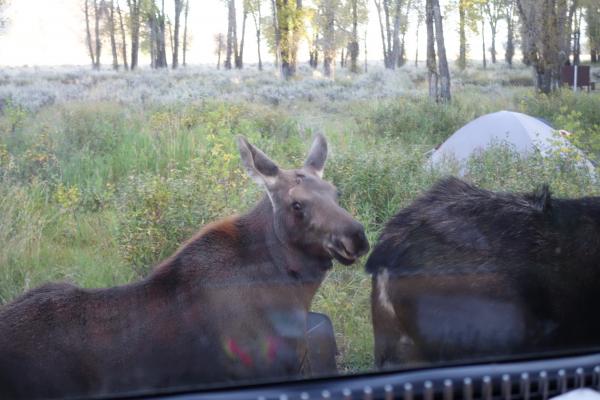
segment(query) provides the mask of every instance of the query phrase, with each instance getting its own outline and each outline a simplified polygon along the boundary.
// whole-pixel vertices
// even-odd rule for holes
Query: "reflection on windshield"
[[[0,0],[0,400],[155,394],[386,371],[588,352],[600,348],[600,324],[596,317],[600,253],[600,90],[600,10],[595,0],[303,0],[74,0],[61,3],[35,0]]]

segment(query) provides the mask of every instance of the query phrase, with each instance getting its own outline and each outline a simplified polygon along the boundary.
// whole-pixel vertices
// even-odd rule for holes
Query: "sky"
[[[0,65],[8,66],[65,65],[89,65],[89,58],[85,44],[85,27],[82,8],[83,0],[12,0],[5,13],[9,20],[6,30],[0,35]],[[187,59],[189,64],[207,64],[216,63],[213,39],[215,33],[226,32],[227,13],[223,0],[190,0],[190,9],[188,29],[191,37]],[[381,60],[382,55],[379,28],[373,2],[369,0],[369,23],[367,27],[367,44],[369,60]],[[245,62],[252,63],[257,61],[255,29],[250,17],[247,22],[246,43],[244,54]],[[455,59],[457,54],[456,27],[451,17],[445,20],[444,29],[449,60]],[[410,60],[414,60],[417,38],[415,24],[411,24],[406,39],[407,53]],[[419,58],[423,61],[425,54],[425,30],[422,25],[419,32]],[[477,37],[473,37],[471,56],[475,59],[481,59],[481,45]],[[104,46],[102,62],[108,65],[111,61],[110,47]],[[498,41],[497,50],[501,59],[503,51],[502,44],[504,40],[502,35]],[[306,49],[301,49],[300,59],[307,58]],[[263,59],[272,59],[263,47]],[[361,43],[361,60],[364,52],[363,42]],[[271,9],[265,4],[264,15]],[[148,62],[143,55],[141,63]],[[364,26],[361,31],[361,38],[364,34]],[[241,16],[238,22],[241,27]]]

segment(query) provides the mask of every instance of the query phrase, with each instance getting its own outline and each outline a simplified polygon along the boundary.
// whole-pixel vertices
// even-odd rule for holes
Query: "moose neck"
[[[251,249],[263,249],[252,255],[259,261],[263,261],[273,272],[273,278],[277,280],[282,279],[288,280],[301,287],[303,291],[303,295],[309,305],[328,270],[332,267],[332,259],[315,257],[287,243],[277,233],[275,226],[275,215],[271,201],[266,195],[251,211],[240,217],[238,221],[240,229],[245,234],[247,242],[244,247]]]
[[[185,287],[227,288],[255,283],[263,285],[288,285],[308,308],[318,288],[332,264],[331,260],[314,257],[285,243],[276,234],[273,208],[269,199],[265,196],[254,208],[244,215],[233,217],[208,225],[179,249],[176,253],[161,263],[147,279],[148,282],[175,289],[183,285]]]

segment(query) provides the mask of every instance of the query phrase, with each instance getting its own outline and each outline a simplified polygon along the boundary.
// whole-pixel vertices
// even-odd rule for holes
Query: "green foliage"
[[[456,106],[450,106],[433,102],[425,98],[411,98],[405,97],[396,101],[383,103],[375,107],[373,113],[363,124],[362,130],[383,137],[394,138],[407,145],[436,145],[441,143],[457,129],[469,120],[469,113],[460,109],[460,105]]]
[[[547,95],[542,94],[536,95],[527,95],[520,99],[518,106],[520,111],[532,115],[544,118],[553,123],[554,128],[570,131],[569,139],[596,161],[600,161],[600,112],[600,98],[594,94],[580,93],[576,94],[569,90],[563,90],[558,93]]]

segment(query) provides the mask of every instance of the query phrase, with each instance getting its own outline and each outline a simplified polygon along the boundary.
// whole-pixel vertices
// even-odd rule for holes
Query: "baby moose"
[[[47,398],[96,396],[151,391],[164,388],[283,378],[311,372],[307,362],[306,321],[311,302],[334,259],[346,265],[351,264],[370,249],[363,226],[338,204],[338,193],[335,187],[322,179],[328,145],[322,135],[316,135],[302,169],[283,170],[242,136],[237,139],[243,164],[250,177],[264,188],[266,195],[248,214],[230,217],[206,226],[143,280],[124,286],[99,289],[84,289],[68,284],[48,284],[28,292],[0,309],[0,386],[3,398]]]

